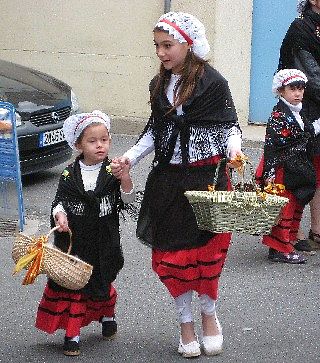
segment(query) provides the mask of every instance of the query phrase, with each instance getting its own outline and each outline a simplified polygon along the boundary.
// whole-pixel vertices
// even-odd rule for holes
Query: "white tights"
[[[177,308],[179,322],[184,323],[193,322],[192,309],[191,307],[193,291],[189,289],[189,291],[175,298],[176,310]],[[200,306],[201,308],[201,312],[207,315],[213,316],[216,310],[215,305],[215,300],[211,299],[208,295],[202,294],[204,295],[199,295]]]

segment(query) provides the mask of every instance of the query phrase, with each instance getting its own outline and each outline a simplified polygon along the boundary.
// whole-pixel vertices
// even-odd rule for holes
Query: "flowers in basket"
[[[242,155],[232,160],[227,162],[227,173],[229,173],[230,164],[238,171],[240,181],[236,186],[230,174],[231,190],[216,190],[218,176],[222,161],[217,165],[212,185],[208,185],[208,191],[186,191],[185,194],[189,201],[193,209],[197,222],[199,228],[205,230],[215,233],[238,232],[256,235],[268,233],[276,222],[282,207],[288,202],[287,198],[281,196],[285,190],[283,185],[277,184],[269,184],[261,190],[255,182],[254,172],[251,164],[247,157]],[[245,169],[248,165],[251,176],[248,180],[244,180]]]
[[[276,195],[281,195],[283,194],[285,190],[285,186],[283,184],[279,184],[271,182],[269,182],[263,189],[263,191],[258,187],[257,193],[259,197],[260,196],[262,200],[266,200],[267,196],[267,194]]]

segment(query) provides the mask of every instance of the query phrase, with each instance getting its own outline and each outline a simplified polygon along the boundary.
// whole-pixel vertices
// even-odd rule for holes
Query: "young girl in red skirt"
[[[306,246],[297,241],[297,235],[304,206],[313,198],[316,188],[316,176],[312,160],[312,140],[319,131],[319,120],[310,123],[301,112],[303,96],[307,81],[305,74],[297,69],[283,69],[274,75],[272,88],[273,92],[280,99],[274,108],[268,121],[265,139],[264,154],[257,171],[257,175],[261,177],[262,184],[272,182],[285,185],[285,192],[281,195],[289,198],[289,203],[283,207],[278,223],[272,229],[270,234],[263,236],[262,242],[269,247],[268,259],[274,262],[281,262],[293,264],[301,264],[306,262],[306,257],[298,251],[309,251]]]
[[[39,306],[36,321],[36,328],[52,335],[57,329],[65,329],[65,336],[63,350],[64,354],[70,356],[78,355],[80,351],[79,347],[80,329],[94,321],[100,321],[102,325],[102,337],[109,340],[117,333],[117,324],[115,320],[115,306],[117,298],[117,292],[112,284],[123,265],[123,256],[120,243],[119,224],[119,210],[124,208],[124,203],[132,202],[134,198],[133,186],[129,173],[129,166],[124,163],[119,181],[112,175],[108,154],[111,140],[110,133],[110,118],[98,110],[91,113],[85,113],[71,116],[66,119],[63,128],[66,139],[71,147],[77,150],[80,154],[73,163],[64,170],[60,178],[58,188],[52,206],[52,225],[61,226],[55,234],[55,245],[66,252],[70,243],[69,228],[72,232],[72,253],[93,266],[92,275],[88,283],[83,289],[76,291],[67,290],[49,279]]]
[[[228,250],[231,237],[230,233],[216,234],[198,229],[192,208],[184,194],[185,190],[206,190],[212,182],[216,166],[219,160],[226,157],[232,158],[241,153],[241,132],[227,80],[204,59],[210,49],[205,34],[205,29],[202,23],[192,15],[179,12],[169,12],[160,17],[153,31],[156,53],[161,63],[159,72],[150,84],[150,101],[152,113],[146,126],[137,143],[121,157],[112,163],[113,172],[117,176],[121,175],[121,166],[128,161],[134,165],[145,156],[154,151],[155,155],[152,169],[147,180],[137,226],[137,236],[146,244],[152,247],[152,266],[174,299],[181,328],[178,352],[186,358],[200,356],[202,347],[205,354],[214,355],[221,353],[223,340],[222,330],[216,314],[216,301],[218,297],[218,283]],[[201,307],[202,323],[202,337],[200,343],[194,328],[191,304],[194,292],[198,294]],[[228,183],[225,169],[221,168],[217,188],[226,191]]]

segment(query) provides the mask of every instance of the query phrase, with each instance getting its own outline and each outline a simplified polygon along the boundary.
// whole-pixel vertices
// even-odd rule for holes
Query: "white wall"
[[[2,18],[0,56],[1,58],[36,68],[53,75],[71,85],[78,96],[83,110],[100,109],[114,116],[120,132],[125,128],[124,132],[134,133],[141,128],[149,114],[148,95],[148,83],[157,70],[159,65],[154,50],[152,32],[153,26],[164,10],[164,1],[111,0],[107,1],[93,0],[88,1],[80,0],[43,0],[39,1],[27,0],[2,0],[2,6],[7,12]],[[213,48],[209,55],[211,62],[229,81],[241,123],[246,125],[248,117],[252,0],[242,0],[241,5],[237,2],[221,0],[210,1],[206,0],[172,0],[172,10],[188,12],[198,17],[206,26],[208,39]]]

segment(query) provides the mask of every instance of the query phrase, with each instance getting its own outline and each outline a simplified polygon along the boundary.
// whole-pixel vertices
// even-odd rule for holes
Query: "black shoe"
[[[64,340],[63,351],[64,355],[69,356],[78,356],[80,353],[80,345],[78,342],[70,340],[72,338],[65,337]]]
[[[102,322],[102,333],[103,339],[107,340],[111,340],[115,338],[117,331],[117,322],[114,320],[110,321],[106,321]]]
[[[295,252],[287,253],[283,253],[270,248],[269,251],[268,259],[273,262],[280,262],[294,264],[303,264],[307,262],[307,259],[302,255]]]
[[[316,253],[315,249],[311,246],[308,240],[302,239],[304,240],[297,240],[297,241],[294,245],[295,250],[300,251],[306,254],[312,255],[316,254]]]

